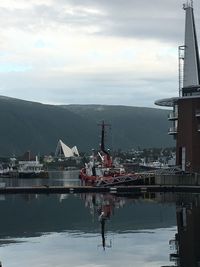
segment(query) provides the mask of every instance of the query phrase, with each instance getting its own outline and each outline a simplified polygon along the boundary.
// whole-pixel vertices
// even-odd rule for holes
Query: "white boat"
[[[20,161],[18,162],[18,166],[17,170],[16,175],[18,178],[48,178],[48,172],[44,170],[43,166],[44,165],[40,163],[37,157],[36,157],[35,161]]]

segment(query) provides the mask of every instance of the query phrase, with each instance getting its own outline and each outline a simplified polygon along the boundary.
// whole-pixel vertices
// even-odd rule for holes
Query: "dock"
[[[200,186],[187,186],[181,185],[177,186],[171,185],[136,185],[132,186],[120,186],[106,187],[84,186],[43,186],[21,187],[0,187],[0,194],[63,194],[86,193],[110,193],[114,194],[121,193],[143,193],[150,192],[154,193],[159,192],[176,192],[200,193]]]

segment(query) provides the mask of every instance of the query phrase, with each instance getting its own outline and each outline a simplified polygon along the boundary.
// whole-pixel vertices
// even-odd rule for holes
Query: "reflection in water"
[[[39,186],[46,186],[44,185],[53,186],[65,186],[76,185],[80,185],[80,180],[78,179],[79,171],[77,170],[72,170],[70,171],[53,171],[49,172],[49,178],[42,178],[44,179],[38,178],[33,178],[35,179],[29,178],[24,179],[14,178],[0,178],[0,182],[1,184],[5,184],[6,187],[14,187]]]
[[[176,206],[177,226],[178,231],[175,235],[175,238],[172,240],[170,240],[170,246],[174,249],[174,253],[170,253],[170,259],[175,265],[173,266],[188,267],[200,267],[200,195],[192,195],[186,194],[183,199],[178,198],[176,202]]]
[[[102,201],[100,206],[97,209],[99,216],[99,221],[101,225],[101,230],[102,242],[102,246],[105,251],[106,246],[108,248],[110,248],[112,243],[110,239],[110,244],[106,244],[105,231],[105,225],[106,221],[110,219],[114,205],[113,203],[115,203],[113,199],[112,204],[109,201],[107,202]],[[92,195],[93,204],[96,205],[96,196],[94,195]],[[113,197],[109,199],[111,199],[114,197],[112,196]]]
[[[200,194],[173,194],[167,193],[169,194],[156,194],[150,199],[157,201],[161,203],[176,203],[176,211],[177,227],[178,233],[175,234],[175,238],[169,241],[170,249],[174,251],[173,253],[170,253],[170,261],[175,263],[172,265],[168,265],[171,267],[175,266],[186,267],[200,267]],[[90,206],[92,210],[96,205],[97,209],[100,213],[99,220],[101,224],[102,246],[105,250],[106,245],[105,240],[105,224],[106,222],[114,212],[115,203],[117,207],[122,207],[125,203],[125,198],[117,198],[112,195],[86,195],[87,203],[89,200],[90,204],[86,206]],[[103,200],[102,198],[100,202],[100,196],[103,196]],[[111,248],[111,243],[107,246]],[[166,265],[162,267],[168,267]]]
[[[106,244],[105,233],[105,224],[106,220],[110,219],[109,218],[108,215],[103,212],[102,211],[99,217],[99,219],[101,226],[101,230],[102,242],[102,246],[105,251],[105,248],[108,247],[108,248],[111,247],[111,242],[110,240],[110,245],[108,245]]]
[[[131,195],[121,196],[114,194],[46,195],[8,195],[1,199],[0,204],[1,217],[0,224],[0,258],[4,267],[47,266],[104,266],[132,266],[136,267],[143,266],[156,267],[165,266],[198,267],[200,263],[200,235],[199,231],[200,219],[200,195],[184,194],[159,194]],[[168,240],[175,252],[169,253]],[[102,256],[99,246],[101,246],[106,253]],[[177,221],[177,229],[175,227]]]
[[[153,199],[144,200],[144,196],[135,196],[133,195],[128,197],[105,194],[87,194],[75,195],[70,194],[61,196],[57,195],[6,195],[4,201],[0,201],[0,208],[2,216],[0,222],[0,258],[3,263],[3,267],[50,266],[66,267],[71,266],[131,266],[134,260],[134,267],[140,266],[159,266],[168,262],[168,253],[167,239],[171,239],[174,233],[175,217],[175,208],[173,204],[163,203],[158,203]],[[99,248],[100,242],[104,252],[103,256]],[[158,247],[163,247],[162,251],[158,251]]]

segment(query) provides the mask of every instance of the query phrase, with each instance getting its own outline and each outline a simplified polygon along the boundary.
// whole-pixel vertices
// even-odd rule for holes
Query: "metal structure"
[[[168,168],[167,168],[155,170],[155,175],[176,175],[184,172],[182,170],[180,167],[176,166]]]
[[[145,179],[155,178],[155,173],[153,172],[143,172],[145,173],[141,173],[126,175],[114,177],[104,177],[103,179],[99,178],[96,183],[96,186],[100,187],[105,186],[113,186],[129,184],[134,183],[139,184],[143,183]]]

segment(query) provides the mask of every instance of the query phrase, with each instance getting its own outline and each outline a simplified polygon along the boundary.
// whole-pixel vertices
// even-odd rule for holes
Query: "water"
[[[200,256],[199,239],[200,241],[199,224],[200,220],[199,195],[185,194],[159,194],[117,196],[113,194],[94,194],[34,195],[11,195],[1,196],[0,207],[1,216],[0,223],[0,257],[3,267],[51,267],[55,266],[59,267],[70,266],[87,267],[94,266],[98,267],[119,266],[150,267],[173,266],[177,265],[190,267],[198,265]],[[54,177],[48,182],[58,182],[60,178]],[[176,255],[178,247],[179,253],[179,259]],[[73,179],[69,178],[71,184]]]
[[[76,185],[80,185],[80,181],[78,178],[79,172],[78,170],[75,170],[71,171],[50,171],[49,174],[49,178],[27,178],[23,179],[13,178],[0,178],[0,183],[3,184],[8,187],[11,186],[24,186],[22,187],[31,186],[47,185],[52,186],[65,186]]]

